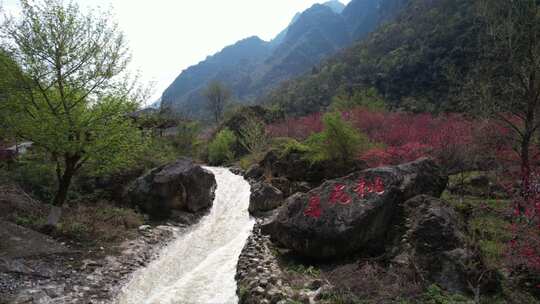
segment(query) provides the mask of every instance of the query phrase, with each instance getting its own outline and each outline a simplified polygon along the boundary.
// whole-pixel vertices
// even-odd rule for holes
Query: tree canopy
[[[129,51],[123,34],[107,13],[92,11],[84,14],[74,2],[65,2],[60,0],[44,1],[33,1],[21,0],[22,11],[18,17],[7,17],[1,29],[7,52],[14,61],[2,60],[0,68],[5,76],[2,89],[6,96],[3,102],[0,115],[7,125],[9,132],[20,138],[31,141],[48,154],[55,163],[58,182],[58,189],[53,203],[59,207],[65,202],[71,179],[83,165],[92,163],[101,168],[117,166],[129,160],[129,151],[136,151],[141,142],[139,132],[133,125],[127,114],[135,110],[142,95],[127,75],[126,69],[130,59]]]

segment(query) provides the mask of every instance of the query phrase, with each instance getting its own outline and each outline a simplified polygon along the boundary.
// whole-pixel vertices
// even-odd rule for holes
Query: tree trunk
[[[57,167],[58,188],[53,201],[53,205],[49,214],[46,225],[49,227],[56,227],[61,219],[62,211],[63,206],[66,200],[73,176],[75,174],[79,157],[75,156],[65,156],[65,168],[62,174],[61,169],[58,164]]]

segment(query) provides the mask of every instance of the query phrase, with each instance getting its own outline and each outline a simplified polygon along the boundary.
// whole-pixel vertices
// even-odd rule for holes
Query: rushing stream
[[[205,217],[187,233],[180,236],[168,246],[164,250],[159,258],[144,268],[135,273],[132,279],[124,289],[118,300],[118,304],[184,304],[237,303],[235,275],[237,260],[246,240],[250,233],[254,223],[248,213],[250,186],[242,177],[232,174],[229,170],[221,168],[206,168],[215,174],[217,183],[216,196],[212,209],[209,214]]]

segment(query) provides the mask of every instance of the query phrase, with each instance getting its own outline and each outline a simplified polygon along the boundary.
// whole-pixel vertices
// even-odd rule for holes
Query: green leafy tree
[[[247,115],[240,131],[239,141],[242,146],[248,151],[252,154],[257,154],[263,152],[267,148],[269,140],[268,137],[265,124],[256,118],[251,115]]]
[[[219,132],[213,140],[208,146],[209,160],[211,164],[216,165],[220,165],[229,162],[233,160],[235,156],[233,151],[233,147],[237,140],[235,133],[226,128]]]
[[[215,122],[219,123],[222,119],[225,107],[228,101],[231,96],[231,91],[222,83],[218,81],[212,81],[208,86],[204,92],[204,95],[207,99],[207,107],[214,117]]]
[[[323,118],[324,129],[321,133],[317,133],[309,137],[306,142],[310,151],[310,157],[313,161],[332,160],[341,164],[345,164],[353,160],[359,155],[360,151],[367,149],[370,146],[368,137],[360,133],[349,123],[343,120],[339,113],[326,113]]]
[[[356,90],[353,94],[349,96],[345,94],[339,94],[333,97],[330,107],[331,111],[342,111],[351,109],[357,107],[362,107],[367,109],[371,111],[386,111],[386,106],[383,97],[379,94],[375,88],[366,88],[368,89]]]
[[[2,113],[10,132],[20,138],[31,141],[48,154],[55,164],[58,188],[53,200],[54,207],[48,221],[50,225],[57,225],[61,215],[61,208],[66,200],[72,179],[84,165],[92,164],[102,169],[119,166],[129,161],[131,152],[137,151],[142,138],[127,114],[137,109],[137,99],[142,96],[142,91],[135,89],[134,82],[128,80],[125,71],[130,58],[123,34],[111,20],[111,16],[103,12],[82,13],[76,4],[59,0],[35,1],[22,0],[20,17],[15,18],[6,16],[6,21],[1,30],[8,50],[19,67],[3,63],[3,71],[11,81],[6,99],[2,105]]]

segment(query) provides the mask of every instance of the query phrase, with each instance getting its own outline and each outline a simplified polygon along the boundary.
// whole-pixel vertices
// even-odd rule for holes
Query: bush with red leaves
[[[361,132],[367,135],[371,142],[380,144],[359,157],[367,161],[370,166],[393,165],[413,160],[425,156],[430,156],[436,159],[444,166],[448,168],[462,167],[468,165],[466,162],[472,162],[472,157],[476,155],[486,155],[478,150],[484,147],[491,149],[490,146],[476,145],[477,140],[475,130],[483,126],[486,122],[475,122],[457,114],[452,114],[436,117],[430,114],[419,114],[371,111],[361,108],[357,108],[342,113],[343,118],[348,121]],[[268,133],[275,137],[291,137],[302,141],[312,134],[322,131],[321,114],[317,113],[306,117],[289,119],[283,122],[268,126]]]

